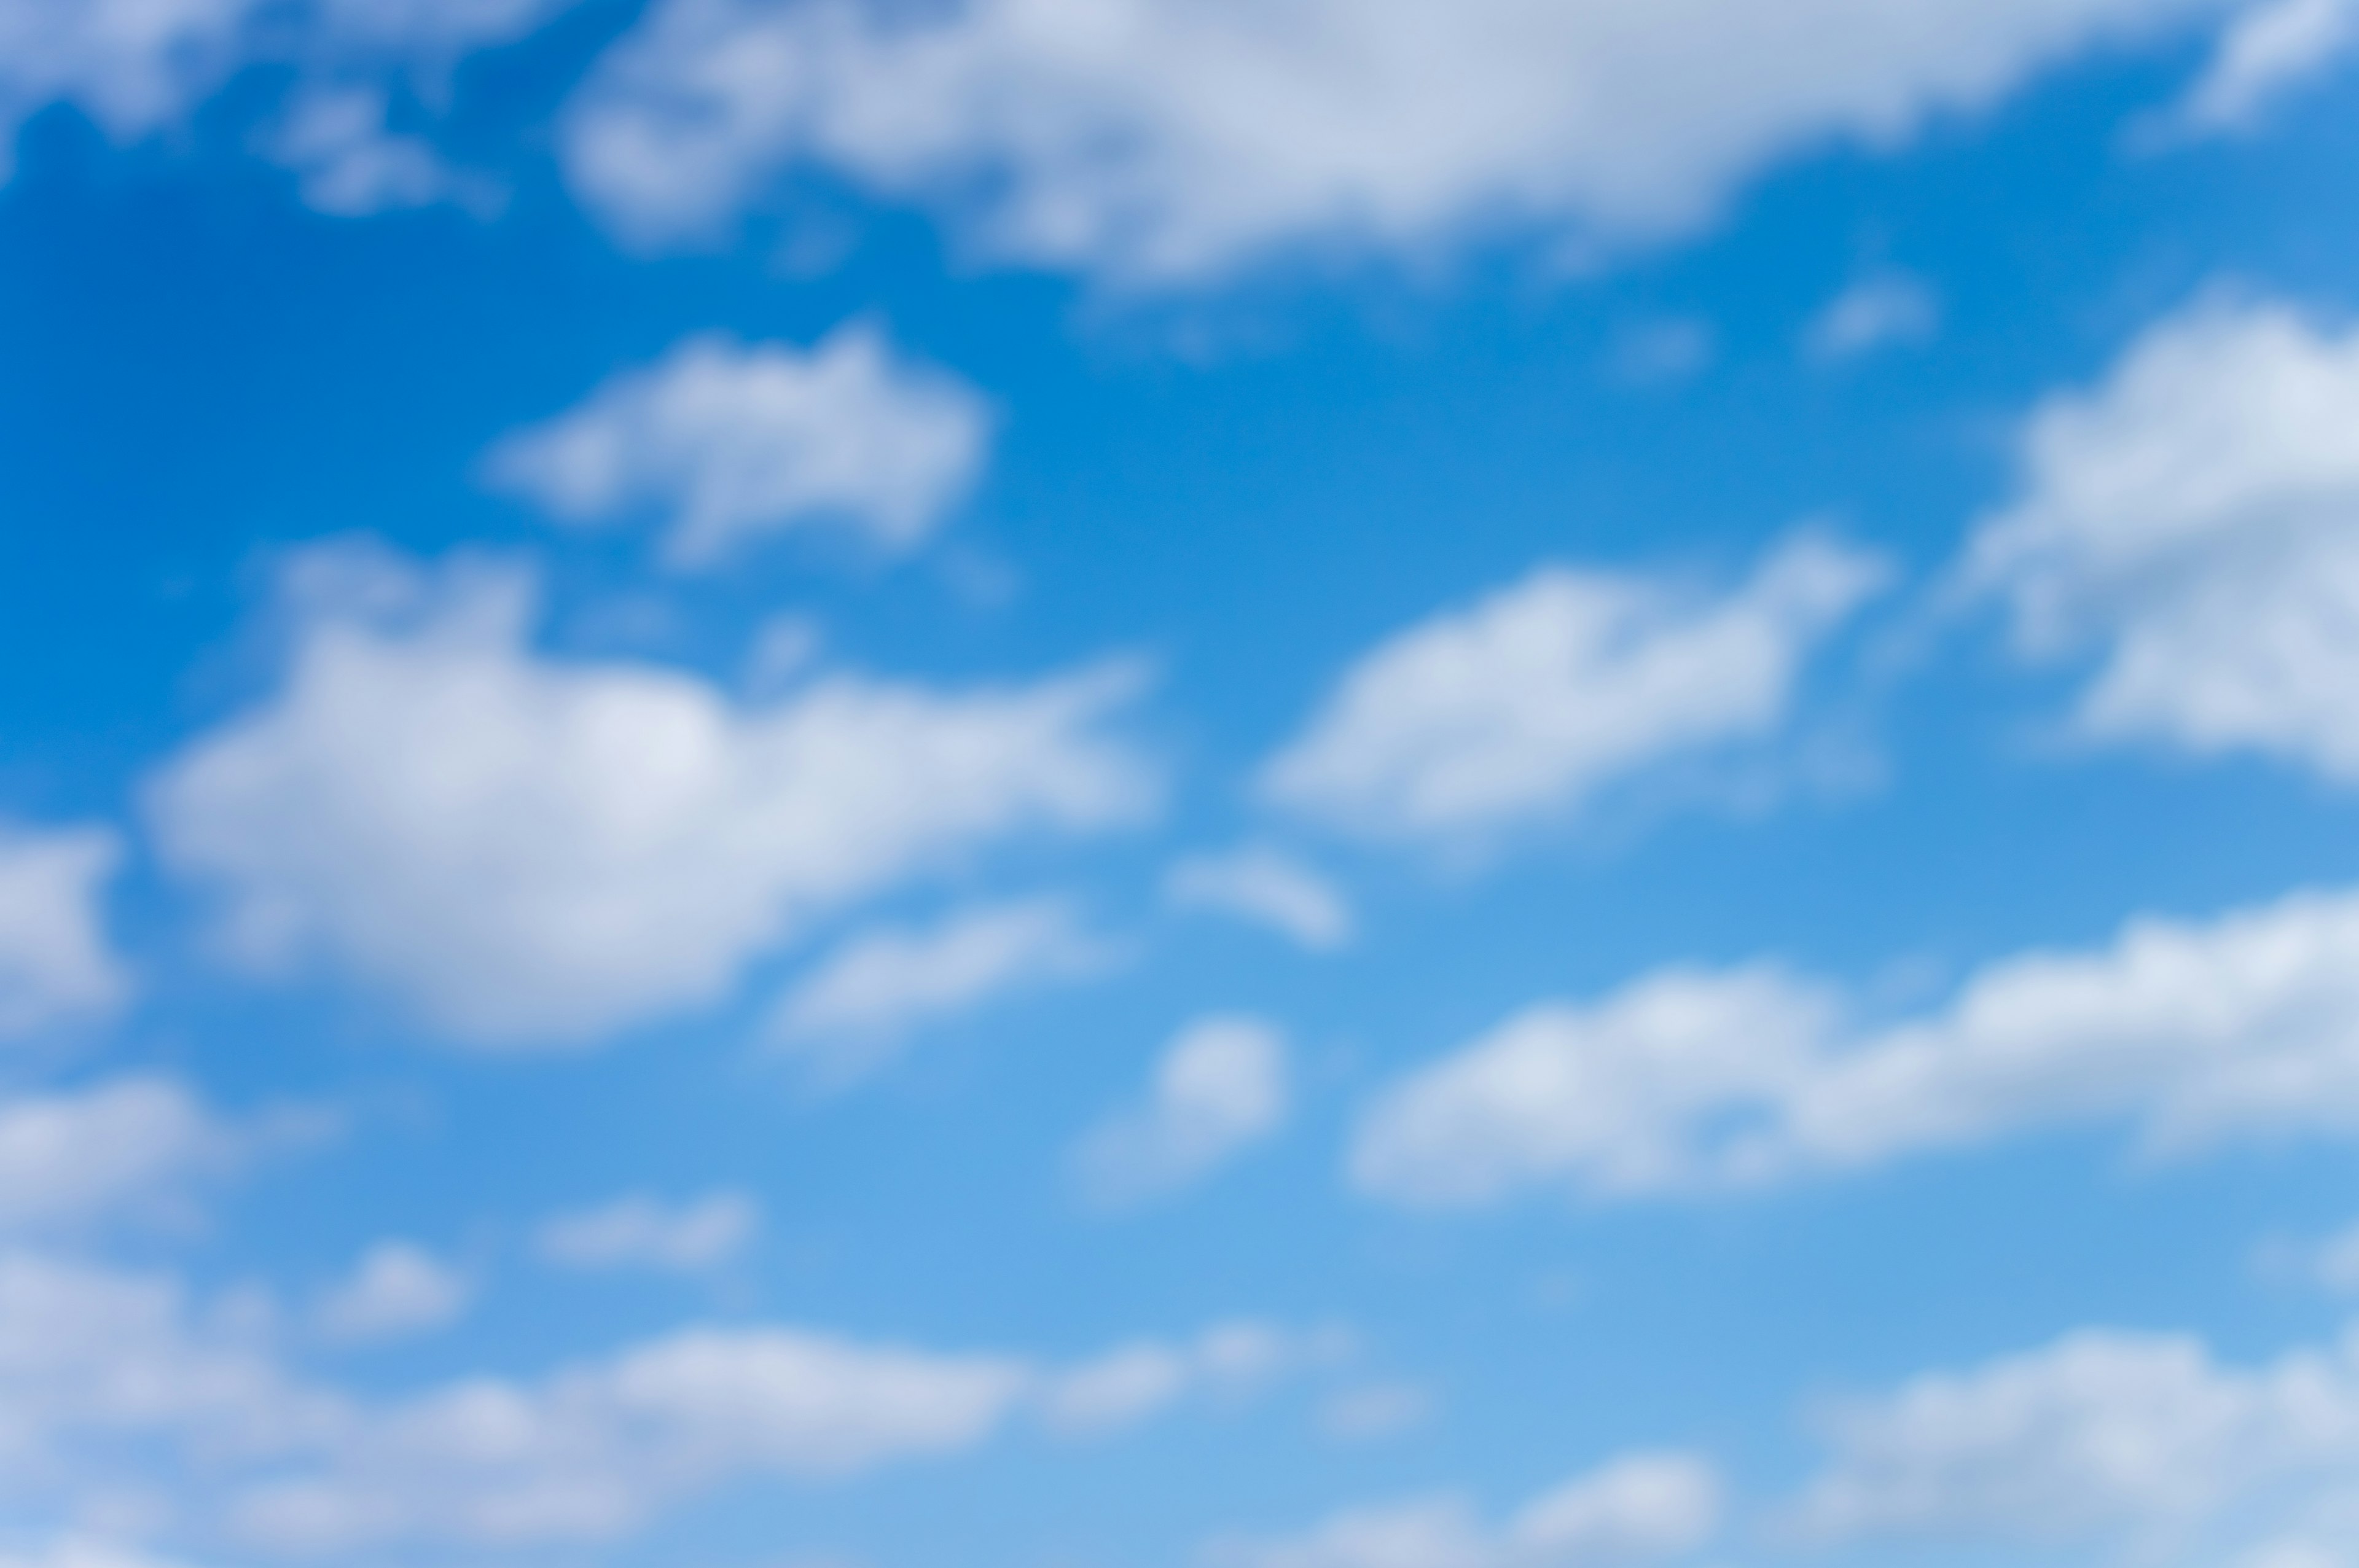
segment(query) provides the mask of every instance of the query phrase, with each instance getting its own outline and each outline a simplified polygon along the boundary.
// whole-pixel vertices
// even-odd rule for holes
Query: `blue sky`
[[[630,1568],[1716,1568],[1884,1564],[2349,1568],[2359,1536],[2359,10],[2347,0],[1788,0],[1788,4],[1084,0],[0,0],[0,1568],[610,1563]]]

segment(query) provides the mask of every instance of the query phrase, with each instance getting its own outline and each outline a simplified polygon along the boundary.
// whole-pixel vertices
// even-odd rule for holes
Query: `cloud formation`
[[[1846,142],[1888,148],[1937,115],[1984,109],[2036,73],[2089,51],[2193,26],[2230,8],[2231,0],[2032,0],[1967,7],[1932,0],[1817,0],[1771,6],[1716,0],[1566,5],[1544,0],[1470,0],[1440,9],[1411,0],[1306,0],[1268,7],[1136,0],[1077,7],[1061,0],[970,0],[914,14],[840,1],[664,0],[601,64],[567,114],[562,156],[580,198],[625,238],[647,245],[712,241],[799,172],[817,169],[938,214],[986,253],[1147,286],[1201,281],[1305,248],[1427,255],[1484,231],[1536,229],[1592,250],[1674,234],[1707,222],[1737,185],[1795,151]]]
[[[229,1168],[252,1141],[247,1134],[226,1123],[178,1082],[157,1076],[123,1076],[79,1088],[0,1098],[0,1237],[55,1236],[122,1219],[184,1219],[205,1184]]]
[[[1828,539],[1804,534],[1774,549],[1745,583],[1714,596],[1669,579],[1549,567],[1467,608],[1447,611],[1392,637],[1350,667],[1308,729],[1266,765],[1259,785],[1274,805],[1338,829],[1386,840],[1452,843],[1571,814],[1612,785],[1669,762],[1695,760],[1773,738],[1788,719],[1810,654],[1883,584],[1886,569],[1877,558]]]
[[[73,1022],[104,1016],[122,1004],[131,989],[130,975],[107,937],[102,897],[122,860],[122,846],[113,831],[96,827],[31,829],[0,821],[0,1043],[20,1039]]]
[[[2217,294],[2152,327],[2093,389],[2054,394],[2029,418],[2022,438],[2022,493],[1977,528],[1962,572],[1971,589],[2004,599],[2023,655],[2051,664],[2094,654],[2098,668],[2080,697],[2074,722],[2091,740],[2151,741],[2201,755],[2249,752],[2307,768],[2343,784],[2359,784],[2359,330],[2330,325],[2280,303]]]
[[[473,1376],[388,1400],[370,1400],[306,1379],[285,1365],[267,1312],[240,1311],[235,1298],[200,1299],[168,1274],[133,1272],[20,1251],[0,1251],[0,1482],[21,1518],[52,1509],[72,1517],[104,1500],[139,1494],[164,1505],[179,1533],[252,1552],[335,1558],[387,1548],[448,1545],[508,1549],[615,1541],[691,1498],[751,1476],[820,1483],[971,1450],[1026,1416],[1071,1434],[1133,1424],[1186,1394],[1246,1390],[1326,1351],[1328,1339],[1248,1322],[1220,1325],[1184,1344],[1180,1383],[1144,1397],[1114,1388],[1114,1356],[1063,1368],[1020,1355],[941,1353],[768,1324],[688,1327],[528,1378]],[[1160,1353],[1150,1340],[1118,1354]]]
[[[1267,928],[1314,952],[1332,952],[1350,944],[1356,924],[1349,903],[1333,884],[1300,860],[1267,846],[1249,845],[1223,853],[1189,856],[1172,864],[1164,880],[1164,897],[1176,907],[1226,914]]]
[[[1482,1205],[1537,1188],[1604,1198],[1748,1186],[1872,1166],[1911,1154],[1974,1146],[2037,1128],[2127,1120],[2151,1153],[2180,1153],[2230,1140],[2359,1135],[2359,893],[2304,893],[2202,923],[2137,920],[2095,952],[2036,952],[1996,961],[1971,975],[1945,1007],[1924,1017],[1865,1029],[1850,1020],[1839,992],[1773,967],[1660,970],[1591,1005],[1539,1005],[1385,1091],[1363,1119],[1350,1156],[1361,1189],[1391,1201],[1434,1208]]]
[[[1119,1208],[1151,1200],[1202,1180],[1244,1150],[1273,1135],[1286,1120],[1289,1098],[1288,1051],[1283,1033],[1264,1021],[1242,1016],[1214,1016],[1190,1024],[1168,1045],[1156,1065],[1144,1103],[1114,1114],[1084,1137],[1073,1152],[1074,1173],[1092,1201]]]
[[[659,521],[664,558],[675,568],[712,570],[766,535],[830,524],[852,530],[886,553],[908,550],[931,535],[973,486],[985,459],[991,416],[979,395],[947,373],[905,359],[872,327],[842,328],[809,351],[781,343],[742,344],[719,334],[687,339],[654,365],[617,373],[572,409],[506,438],[487,455],[484,475],[495,488],[523,497],[564,524],[609,524],[645,515]]]
[[[1027,686],[947,692],[836,673],[815,678],[777,701],[745,707],[690,674],[646,665],[560,662],[529,648],[533,584],[510,568],[458,566],[436,576],[334,558],[311,562],[320,577],[351,579],[301,610],[286,684],[261,704],[196,741],[150,782],[149,812],[165,864],[220,894],[230,948],[264,973],[319,956],[400,997],[448,1038],[492,1049],[592,1044],[621,1028],[723,1000],[747,962],[795,940],[822,917],[1026,832],[1093,832],[1136,819],[1153,802],[1152,772],[1109,729],[1138,683],[1128,670],[1103,668]]]
[[[324,1292],[314,1308],[313,1321],[321,1336],[339,1344],[366,1344],[406,1338],[448,1327],[463,1316],[473,1298],[473,1285],[462,1272],[412,1242],[387,1239],[372,1246],[360,1258],[349,1276]]]
[[[2313,1527],[2320,1543],[2333,1540],[2332,1497],[2359,1484],[2359,1340],[2294,1351],[2256,1367],[2223,1366],[2200,1340],[2182,1336],[2091,1330],[1960,1372],[1926,1373],[1883,1395],[1841,1401],[1823,1419],[1832,1459],[1797,1504],[1795,1521],[1821,1541],[1915,1541],[2033,1547],[2095,1544],[2136,1552],[2147,1561],[2232,1561],[2231,1544],[2259,1548],[2246,1562],[2293,1550]],[[2271,1527],[2258,1543],[2238,1509],[2267,1498]]]
[[[1626,1454],[1531,1499],[1504,1521],[1486,1522],[1463,1498],[1446,1496],[1342,1511],[1297,1538],[1222,1541],[1209,1556],[1221,1568],[1629,1568],[1681,1558],[1706,1545],[1718,1530],[1722,1507],[1721,1484],[1713,1466],[1692,1455],[1670,1452]]]
[[[1016,990],[1073,980],[1101,972],[1115,957],[1112,945],[1089,931],[1071,903],[1049,897],[961,910],[922,930],[885,929],[856,935],[824,957],[776,1004],[767,1024],[770,1041],[809,1066],[821,1081],[841,1083],[879,1065],[916,1027],[963,1014]]]
[[[643,1194],[626,1195],[603,1206],[553,1217],[539,1228],[535,1243],[541,1258],[561,1267],[587,1271],[642,1269],[690,1274],[719,1267],[737,1258],[759,1233],[762,1217],[759,1203],[741,1191],[717,1191],[675,1206]]]

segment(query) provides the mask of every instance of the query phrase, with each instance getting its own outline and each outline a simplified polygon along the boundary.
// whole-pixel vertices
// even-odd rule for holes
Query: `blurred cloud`
[[[561,523],[607,525],[646,514],[661,520],[664,559],[679,570],[714,570],[767,535],[831,524],[852,530],[882,551],[905,552],[932,534],[974,485],[986,457],[991,418],[980,395],[948,373],[898,356],[877,330],[858,324],[840,330],[809,351],[780,343],[742,344],[719,334],[687,339],[655,365],[617,373],[572,410],[506,438],[486,455],[483,474],[491,487],[528,500]]]
[[[1673,578],[1548,567],[1467,608],[1449,610],[1387,640],[1348,668],[1320,712],[1262,771],[1258,787],[1271,803],[1325,826],[1378,839],[1451,845],[1571,815],[1609,786],[1664,764],[1771,739],[1788,721],[1810,655],[1881,587],[1889,570],[1878,557],[1808,533],[1777,546],[1741,586],[1712,595]]]
[[[1137,820],[1153,806],[1154,773],[1109,728],[1138,685],[1130,670],[1104,667],[1024,687],[944,692],[838,673],[813,678],[779,702],[744,708],[694,675],[650,665],[557,661],[527,647],[535,586],[526,573],[477,563],[427,575],[398,563],[313,561],[342,582],[334,595],[299,610],[292,664],[281,690],[190,744],[150,782],[150,817],[167,867],[222,895],[225,944],[246,966],[267,974],[317,955],[408,1000],[444,1036],[485,1049],[587,1045],[636,1023],[723,1000],[750,960],[790,944],[815,920],[1025,832],[1091,833]]]
[[[1606,1198],[1747,1186],[1881,1164],[1912,1153],[1981,1144],[2047,1126],[2126,1119],[2153,1153],[2179,1153],[2232,1140],[2359,1133],[2359,894],[2300,894],[2199,924],[2139,919],[2096,952],[2033,952],[1991,963],[1969,977],[1946,1007],[1920,1018],[1864,1030],[1849,1022],[1839,993],[1776,968],[1661,969],[1591,1005],[1541,1004],[1386,1090],[1364,1117],[1350,1155],[1353,1180],[1368,1194],[1419,1207],[1477,1206],[1537,1188]]]
[[[1073,1170],[1086,1195],[1097,1205],[1119,1208],[1147,1202],[1199,1182],[1247,1148],[1275,1134],[1287,1118],[1289,1098],[1288,1051],[1284,1036],[1275,1026],[1250,1017],[1217,1016],[1201,1020],[1182,1030],[1158,1059],[1144,1103],[1114,1115],[1085,1136],[1073,1151]]]
[[[2201,756],[2250,752],[2306,767],[2339,784],[2359,784],[2359,331],[2327,326],[2285,305],[2221,293],[2200,301],[2143,333],[2095,389],[2053,394],[2030,416],[2022,434],[2020,495],[1978,525],[1964,560],[1962,582],[2006,603],[2019,653],[2045,664],[2093,653],[2100,662],[2074,713],[2079,732],[2094,741],[2158,742]]]
[[[750,1195],[734,1190],[713,1192],[675,1206],[644,1194],[629,1195],[605,1205],[553,1217],[537,1233],[537,1250],[544,1260],[566,1268],[588,1271],[642,1269],[683,1273],[703,1271],[735,1260],[758,1235],[762,1221],[761,1206]]]
[[[1166,873],[1163,885],[1166,900],[1179,908],[1222,914],[1271,929],[1311,951],[1332,952],[1350,944],[1356,925],[1349,903],[1333,884],[1303,861],[1266,845],[1248,845],[1223,853],[1189,856],[1175,862]]]
[[[131,993],[131,977],[106,934],[103,900],[106,886],[121,864],[124,851],[118,835],[103,827],[33,828],[0,821],[0,1043],[21,1039],[71,1023],[102,1018],[116,1011]]]

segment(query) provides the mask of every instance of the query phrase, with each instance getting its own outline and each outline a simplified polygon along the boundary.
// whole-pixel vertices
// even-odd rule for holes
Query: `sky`
[[[2359,1568],[2359,2],[2298,0],[0,0],[0,1568]]]

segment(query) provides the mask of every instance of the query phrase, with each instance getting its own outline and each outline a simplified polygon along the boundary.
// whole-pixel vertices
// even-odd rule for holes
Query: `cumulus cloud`
[[[2359,44],[2359,5],[2351,0],[2267,0],[2241,13],[2222,37],[2212,59],[2169,121],[2169,128],[2187,136],[2233,134],[2252,130],[2273,106],[2342,62]]]
[[[2183,1152],[2228,1140],[2359,1134],[2359,893],[2302,894],[2202,923],[2139,919],[2096,952],[2035,952],[1995,962],[1971,975],[1945,1007],[1923,1018],[1864,1029],[1851,1021],[1836,989],[1771,967],[1657,972],[1592,1005],[1539,1005],[1386,1091],[1360,1124],[1350,1161],[1356,1184],[1380,1197],[1432,1207],[1481,1204],[1538,1187],[1605,1197],[1724,1188],[1864,1167],[1918,1152],[1973,1146],[2034,1128],[2090,1121],[2131,1121],[2152,1153]]]
[[[1962,1371],[1920,1375],[1886,1394],[1842,1401],[1824,1415],[1831,1461],[1796,1506],[1797,1523],[1828,1541],[1901,1539],[2046,1547],[2098,1543],[2137,1549],[2150,1560],[2230,1560],[2215,1532],[2235,1525],[2235,1510],[2267,1498],[2278,1531],[2297,1531],[2326,1493],[2359,1486],[2359,1338],[2291,1353],[2256,1367],[2223,1366],[2201,1341],[2187,1336],[2095,1330],[2073,1334],[2049,1346]]]
[[[30,829],[0,821],[0,1042],[29,1036],[70,1022],[101,1017],[114,1010],[130,992],[129,976],[105,934],[103,892],[122,860],[122,846],[114,832],[101,828]]]
[[[1061,899],[1040,899],[964,909],[923,930],[886,929],[855,936],[830,955],[777,1002],[768,1030],[776,1044],[810,1065],[821,1078],[838,1084],[876,1066],[912,1029],[967,1012],[1015,990],[1083,978],[1103,970],[1114,956],[1111,946],[1090,932],[1071,905]]]
[[[1025,832],[1101,830],[1136,819],[1152,805],[1152,773],[1108,729],[1138,684],[1130,670],[1106,667],[1027,686],[947,692],[840,673],[816,676],[777,701],[744,707],[690,674],[642,664],[560,662],[527,646],[535,595],[524,573],[480,565],[428,576],[334,556],[317,559],[284,685],[259,705],[198,740],[152,780],[147,801],[161,857],[171,870],[221,895],[226,946],[261,973],[318,956],[406,1000],[449,1038],[486,1048],[588,1044],[626,1026],[722,1000],[748,962],[796,940],[821,918]]]
[[[986,252],[1143,284],[1198,281],[1304,246],[1428,254],[1473,232],[1536,228],[1593,249],[1675,233],[1707,221],[1734,188],[1781,157],[1837,142],[1896,146],[1934,115],[1984,109],[2038,71],[2090,51],[2196,23],[2229,8],[2229,0],[2030,0],[2002,5],[1830,0],[1767,6],[1726,0],[1567,5],[1545,0],[1473,0],[1440,8],[1409,0],[1304,0],[1275,6],[1206,6],[1172,0],[1076,5],[1055,0],[971,0],[914,13],[842,1],[664,0],[598,69],[566,116],[562,157],[580,196],[622,234],[645,245],[710,240],[799,171],[815,168],[937,211]]]
[[[1249,1322],[1224,1325],[1183,1343],[1184,1387],[1153,1401],[1110,1394],[1109,1357],[1069,1369],[1019,1355],[944,1352],[856,1340],[788,1325],[692,1326],[527,1378],[472,1376],[392,1399],[364,1399],[288,1370],[266,1314],[194,1296],[174,1278],[0,1250],[0,1474],[16,1518],[53,1506],[72,1518],[101,1499],[150,1494],[184,1535],[274,1552],[339,1557],[380,1549],[444,1545],[503,1548],[614,1541],[694,1496],[753,1476],[820,1483],[971,1450],[1025,1417],[1067,1432],[1101,1431],[1145,1418],[1182,1394],[1245,1390],[1321,1353],[1329,1339]]]
[[[1832,299],[1808,325],[1802,342],[1809,358],[1827,364],[1854,360],[1885,349],[1922,345],[1939,335],[1941,318],[1940,298],[1927,283],[1904,272],[1884,271],[1858,280]]]
[[[474,1287],[464,1273],[413,1243],[387,1239],[367,1249],[348,1277],[324,1292],[314,1309],[313,1321],[321,1337],[342,1344],[373,1343],[415,1336],[450,1326],[464,1315],[473,1300]]]
[[[1722,1506],[1720,1479],[1711,1465],[1692,1455],[1671,1453],[1630,1454],[1544,1493],[1496,1524],[1484,1520],[1464,1498],[1446,1496],[1341,1511],[1302,1535],[1288,1539],[1223,1541],[1209,1556],[1220,1568],[1626,1568],[1685,1557],[1708,1543],[1718,1530]]]
[[[712,569],[766,535],[830,523],[851,528],[884,550],[904,551],[929,536],[973,487],[984,460],[991,417],[980,396],[960,380],[897,354],[876,330],[858,324],[841,330],[809,351],[777,343],[745,345],[716,334],[689,339],[653,366],[619,373],[575,408],[501,441],[485,460],[486,481],[571,524],[609,524],[646,514],[660,521],[667,561],[684,569]]]
[[[1714,597],[1661,578],[1548,568],[1474,605],[1446,612],[1387,640],[1353,666],[1309,728],[1265,767],[1260,788],[1274,804],[1342,829],[1385,839],[1451,841],[1574,811],[1612,784],[1667,762],[1695,759],[1773,737],[1788,719],[1809,655],[1881,585],[1886,570],[1876,557],[1808,534],[1775,549],[1745,584]]]
[[[2251,752],[2307,767],[2342,784],[2359,784],[2359,331],[2328,325],[2281,304],[2216,295],[2152,327],[2093,389],[2053,395],[2029,419],[2022,439],[2023,493],[1977,528],[1963,569],[1967,584],[2006,601],[2022,654],[2048,663],[2093,652],[2100,662],[2077,707],[2078,728],[2094,740],[2157,741],[2199,754]]]
[[[1288,1097],[1287,1051],[1284,1036],[1273,1025],[1249,1017],[1214,1016],[1190,1025],[1167,1047],[1156,1065],[1144,1103],[1116,1114],[1082,1138],[1072,1157],[1076,1176],[1091,1200],[1107,1206],[1127,1206],[1194,1184],[1248,1147],[1275,1134],[1287,1116]]]
[[[544,1260],[566,1268],[591,1271],[641,1269],[689,1274],[718,1267],[736,1259],[759,1233],[761,1207],[748,1194],[720,1190],[675,1206],[646,1195],[630,1195],[604,1206],[554,1217],[539,1228],[537,1249]]]
[[[1265,845],[1248,845],[1228,852],[1185,857],[1172,865],[1164,880],[1164,896],[1175,906],[1225,914],[1269,928],[1312,951],[1330,952],[1346,946],[1353,937],[1355,924],[1350,904],[1332,882],[1298,859]]]
[[[133,1076],[104,1081],[84,1088],[0,1098],[0,1236],[54,1235],[120,1218],[183,1217],[196,1190],[235,1161],[249,1139],[226,1124],[180,1085],[160,1077]]]

